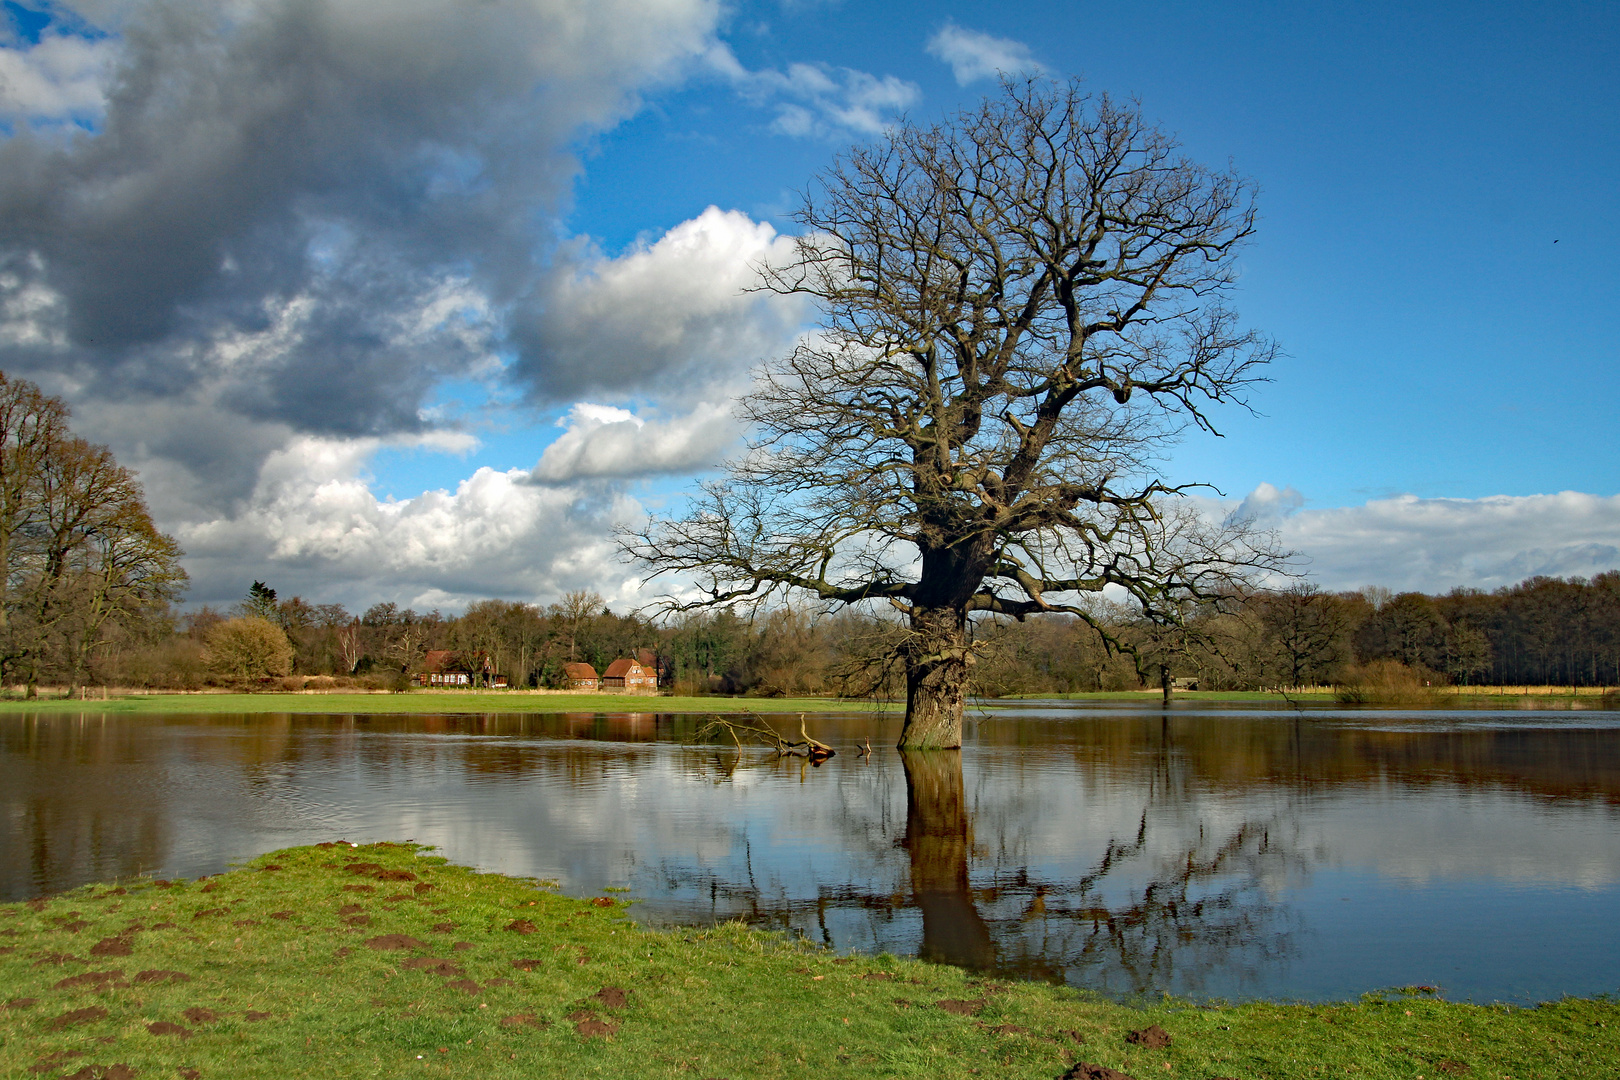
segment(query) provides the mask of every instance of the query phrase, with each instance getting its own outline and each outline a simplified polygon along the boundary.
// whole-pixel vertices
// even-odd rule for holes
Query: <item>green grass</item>
[[[403,845],[331,846],[284,850],[207,881],[93,886],[41,902],[0,906],[0,1077],[160,1077],[648,1077],[1053,1078],[1083,1059],[1139,1078],[1274,1078],[1612,1077],[1620,1073],[1620,1005],[1606,1000],[1567,1000],[1531,1009],[1467,1006],[1398,993],[1337,1005],[1249,1004],[1211,1009],[1169,999],[1139,1007],[1120,1005],[1063,987],[982,979],[956,969],[886,956],[837,958],[812,946],[730,925],[709,930],[649,931],[635,925],[617,892],[592,900],[566,899],[539,883],[473,872]],[[1155,1023],[1174,1040],[1165,1050],[1130,1045],[1125,1035]],[[386,934],[415,939],[403,949],[377,949]]]
[[[0,701],[0,713],[64,711],[79,712],[154,713],[449,714],[611,712],[724,713],[869,712],[900,708],[904,705],[826,698],[661,697],[632,695],[577,694],[528,694],[520,692],[410,692],[390,694],[298,693],[267,692],[251,694],[158,694],[111,698],[107,700],[45,699]]]

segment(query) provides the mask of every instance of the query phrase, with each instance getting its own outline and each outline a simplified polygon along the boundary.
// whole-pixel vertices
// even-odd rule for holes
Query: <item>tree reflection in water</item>
[[[977,969],[995,969],[997,951],[988,926],[974,903],[970,887],[968,857],[971,841],[960,750],[922,750],[901,752],[906,777],[907,811],[904,845],[910,855],[912,897],[923,918],[923,938],[919,952],[922,957]]]
[[[970,885],[969,856],[973,843],[959,751],[903,752],[907,786],[906,847],[910,855],[913,896],[923,920],[922,957],[1019,977],[1070,981],[1114,993],[1142,994],[1172,985],[1194,994],[1217,968],[1230,979],[1233,967],[1251,968],[1280,959],[1285,952],[1286,918],[1258,884],[1296,858],[1277,842],[1279,821],[1242,822],[1218,835],[1200,825],[1194,838],[1170,849],[1149,844],[1155,805],[1144,806],[1134,836],[1112,839],[1090,871],[1076,879],[1045,879],[1022,866],[976,891]],[[1150,788],[1161,800],[1171,792],[1168,784]]]
[[[1151,767],[1154,782],[1136,787],[1144,799],[1128,833],[1108,839],[1100,855],[1080,873],[1043,872],[1012,856],[1018,841],[977,843],[960,751],[901,751],[906,791],[904,828],[872,827],[870,806],[850,806],[835,840],[849,845],[867,841],[866,872],[841,881],[822,881],[810,896],[757,877],[750,837],[740,829],[734,841],[744,854],[729,874],[719,865],[697,865],[678,858],[662,864],[660,877],[671,892],[706,896],[712,918],[739,918],[765,928],[810,934],[830,946],[850,947],[852,924],[865,927],[853,936],[928,959],[1002,976],[1069,982],[1117,995],[1148,994],[1173,986],[1179,994],[1203,994],[1217,975],[1222,986],[1255,982],[1289,955],[1290,918],[1267,889],[1290,874],[1308,872],[1310,860],[1298,847],[1286,808],[1219,827],[1199,819],[1173,766],[1174,744],[1166,739]],[[837,773],[816,774],[804,761],[728,751],[689,759],[689,767],[711,783],[729,783],[748,772],[833,784]],[[1001,807],[1015,833],[1039,827],[1029,808]],[[895,846],[906,852],[906,863],[895,866],[886,857]]]

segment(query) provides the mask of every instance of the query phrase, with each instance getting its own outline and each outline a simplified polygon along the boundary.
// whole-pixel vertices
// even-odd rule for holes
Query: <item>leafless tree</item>
[[[1200,528],[1166,508],[1186,489],[1165,482],[1156,465],[1167,442],[1190,424],[1211,430],[1210,406],[1242,399],[1275,347],[1241,326],[1223,301],[1235,277],[1235,254],[1254,229],[1253,188],[1237,175],[1196,165],[1133,107],[1067,83],[1011,82],[981,106],[931,126],[903,123],[872,145],[850,149],[805,195],[793,259],[763,268],[767,289],[810,297],[821,307],[820,331],[767,369],[740,411],[755,433],[749,449],[682,519],[660,521],[621,538],[626,552],[699,593],[670,598],[668,609],[759,602],[786,591],[804,591],[830,605],[888,601],[907,625],[898,648],[908,687],[903,747],[956,747],[972,654],[972,613],[1066,612],[1090,620],[1082,595],[1117,585],[1148,611],[1173,611],[1186,597],[1206,597],[1245,571],[1275,565],[1277,554],[1241,526]]]
[[[565,594],[561,602],[551,605],[550,614],[561,621],[568,631],[568,657],[571,662],[577,659],[576,652],[577,640],[582,626],[606,610],[605,601],[601,595],[593,591],[575,590]]]

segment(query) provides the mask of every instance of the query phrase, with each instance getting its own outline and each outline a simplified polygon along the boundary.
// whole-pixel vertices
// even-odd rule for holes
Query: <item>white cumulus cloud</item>
[[[105,86],[119,45],[111,38],[88,39],[81,36],[46,34],[36,44],[0,47],[0,119],[37,125],[76,120],[94,121],[105,109]]]
[[[188,524],[177,530],[194,580],[193,598],[218,601],[238,597],[252,579],[270,579],[282,593],[362,608],[383,598],[418,608],[458,609],[473,600],[490,596],[547,601],[575,588],[593,588],[615,602],[633,601],[637,584],[632,568],[616,559],[610,538],[614,524],[641,516],[636,501],[596,485],[550,486],[531,483],[526,470],[479,468],[452,490],[428,491],[408,500],[378,500],[361,477],[365,460],[378,446],[372,441],[297,437],[270,455],[248,502],[231,516]]]
[[[1398,591],[1444,592],[1456,587],[1495,589],[1538,575],[1587,577],[1620,567],[1620,497],[1567,491],[1554,494],[1474,498],[1420,498],[1409,494],[1341,508],[1303,508],[1300,493],[1264,484],[1244,500],[1239,511],[1263,526],[1276,528],[1284,546],[1304,557],[1303,571],[1321,587],[1336,590],[1378,585]]]
[[[702,403],[686,415],[650,422],[628,411],[582,403],[574,406],[563,422],[567,432],[545,449],[532,475],[543,483],[563,483],[585,478],[644,476],[661,473],[693,473],[715,468],[741,434],[728,403]]]
[[[949,65],[958,84],[965,85],[977,80],[995,78],[1002,74],[1040,74],[1044,69],[1032,56],[1029,47],[1018,41],[963,28],[948,21],[930,37],[926,45],[927,52]]]
[[[677,225],[654,242],[640,244],[615,259],[584,251],[545,284],[531,320],[515,331],[527,347],[513,374],[532,381],[537,396],[562,400],[653,394],[665,400],[714,398],[716,388],[733,386],[743,372],[790,345],[807,310],[800,300],[757,291],[760,263],[788,258],[793,241],[740,212],[710,207],[696,218]]]

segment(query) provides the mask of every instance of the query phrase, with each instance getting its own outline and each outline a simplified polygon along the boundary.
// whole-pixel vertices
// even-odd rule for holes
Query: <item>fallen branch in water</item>
[[[700,742],[723,735],[728,736],[739,749],[743,747],[745,737],[752,742],[756,741],[775,751],[778,756],[803,756],[821,761],[837,754],[832,747],[807,735],[804,713],[799,714],[800,740],[789,740],[752,713],[745,713],[744,718],[752,723],[713,716],[693,734],[693,742]]]

